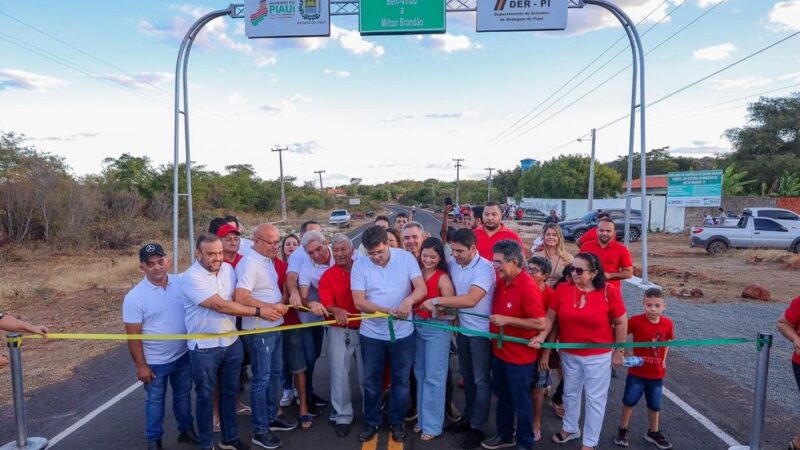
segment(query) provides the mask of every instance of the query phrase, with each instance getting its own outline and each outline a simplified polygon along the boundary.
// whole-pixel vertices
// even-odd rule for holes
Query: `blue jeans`
[[[384,364],[388,357],[390,366],[390,388],[389,411],[388,419],[390,425],[400,425],[404,423],[410,393],[409,380],[414,355],[415,339],[413,334],[392,343],[388,340],[373,339],[362,335],[360,337],[362,358],[364,363],[364,419],[366,424],[370,426],[380,426],[382,422],[380,410]]]
[[[494,390],[497,397],[496,416],[496,424],[499,436],[505,440],[510,440],[514,434],[516,421],[516,436],[518,449],[532,449],[534,445],[534,438],[532,424],[532,402],[530,389],[537,363],[524,364],[520,365],[507,362],[497,358],[493,358],[492,373]]]
[[[222,441],[231,442],[239,438],[235,419],[236,405],[236,395],[239,387],[241,368],[244,355],[241,340],[237,339],[234,343],[227,347],[220,347],[190,350],[191,356],[192,376],[195,384],[196,400],[196,413],[200,448],[211,448],[213,444],[213,405],[212,398],[215,384],[219,378],[220,390],[219,410],[222,436]]]
[[[416,327],[415,357],[413,368],[417,381],[417,409],[419,417],[419,422],[422,432],[428,435],[437,436],[441,434],[444,420],[445,404],[445,390],[449,364],[450,332],[445,330],[422,325]],[[430,320],[428,322],[449,325],[449,321]]]
[[[647,406],[650,411],[658,412],[661,410],[662,388],[663,379],[647,379],[633,375],[628,374],[626,380],[623,398],[623,405],[634,408],[644,394]]]
[[[302,342],[306,361],[306,381],[307,399],[311,399],[314,394],[313,383],[313,375],[315,364],[321,354],[324,335],[324,327],[314,327],[310,328],[301,329]]]
[[[156,378],[149,383],[144,385],[145,390],[147,394],[145,406],[146,416],[146,436],[149,441],[160,440],[163,434],[163,424],[165,413],[165,401],[168,381],[172,388],[173,400],[172,405],[178,431],[182,432],[193,428],[193,419],[191,411],[192,368],[190,356],[188,352],[176,360],[165,364],[155,365],[148,365]]]
[[[490,373],[492,356],[491,341],[486,338],[458,334],[457,338],[459,367],[464,383],[466,407],[464,413],[464,418],[469,421],[471,429],[482,430],[488,418],[492,394],[491,392],[492,386]]]
[[[251,419],[254,433],[262,434],[268,431],[270,422],[277,419],[278,404],[281,396],[281,376],[283,363],[282,336],[281,332],[272,332],[243,336],[244,347],[250,359],[253,376],[251,382],[251,402],[252,414]]]

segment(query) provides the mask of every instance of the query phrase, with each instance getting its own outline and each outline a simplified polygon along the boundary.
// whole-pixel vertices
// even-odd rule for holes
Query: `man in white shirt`
[[[163,425],[168,380],[172,388],[173,397],[172,405],[178,431],[178,441],[198,444],[198,437],[194,430],[191,408],[191,394],[192,382],[191,361],[185,340],[160,341],[128,340],[128,346],[136,368],[137,378],[144,384],[147,395],[145,404],[146,422],[146,434],[149,450],[158,450],[162,448]],[[184,309],[177,277],[168,276],[170,265],[163,247],[156,243],[148,243],[139,250],[139,268],[145,277],[126,294],[123,303],[123,320],[127,334],[185,334]]]
[[[364,429],[359,436],[361,443],[374,439],[382,420],[380,410],[384,364],[388,357],[390,368],[390,383],[389,422],[392,439],[399,443],[405,439],[406,433],[403,426],[409,398],[409,380],[414,354],[414,327],[412,323],[403,321],[394,321],[391,329],[388,319],[370,319],[361,323],[359,332],[365,377],[364,388]],[[406,319],[414,306],[425,297],[427,290],[417,261],[411,253],[389,247],[386,231],[377,225],[364,230],[362,241],[368,252],[368,258],[359,258],[354,264],[351,274],[351,285],[355,307],[365,313],[380,312],[390,314],[400,319]]]
[[[270,332],[243,336],[242,341],[249,358],[253,375],[251,382],[251,401],[253,434],[252,443],[267,449],[281,447],[282,441],[270,431],[288,431],[297,427],[297,423],[278,417],[278,402],[280,397],[283,363],[282,332]],[[276,320],[266,321],[256,317],[246,317],[242,319],[242,330],[272,328],[283,324],[283,316],[288,310],[278,280],[278,273],[273,261],[280,249],[280,232],[273,224],[260,224],[254,231],[254,243],[251,253],[238,264],[236,270],[237,281],[235,293],[235,301],[243,305],[267,309],[271,308],[281,314]]]
[[[326,407],[330,403],[316,395],[313,388],[313,368],[322,351],[325,330],[321,327],[313,327],[300,332],[302,349],[294,349],[290,351],[302,351],[305,356],[306,364],[306,390],[308,407],[310,415],[319,415],[319,407]],[[294,307],[298,307],[303,304],[299,286],[299,279],[304,266],[311,264],[311,259],[308,253],[302,249],[298,249],[288,259],[287,279],[286,284],[289,295],[289,304]],[[303,223],[300,228],[301,238],[308,232],[314,231],[321,232],[322,228],[317,222],[309,220]],[[317,316],[308,312],[298,311],[298,317],[302,324],[320,320]]]
[[[236,276],[231,265],[223,263],[223,244],[216,235],[202,234],[196,241],[196,262],[181,275],[181,295],[184,301],[186,330],[190,334],[210,333],[215,334],[236,332],[234,316],[257,317],[270,321],[279,320],[282,316],[281,310],[270,306],[266,308],[243,305],[234,301],[234,292],[236,285]],[[196,416],[201,450],[213,449],[212,396],[215,384],[219,377],[220,393],[219,407],[222,438],[218,448],[228,450],[250,449],[249,445],[240,441],[235,420],[236,399],[243,356],[243,346],[237,336],[222,336],[187,341],[191,356],[192,373],[196,395]]]
[[[453,255],[448,262],[450,275],[454,285],[456,295],[451,297],[441,297],[425,300],[420,307],[432,311],[438,308],[459,308],[459,324],[466,329],[484,332],[489,332],[488,318],[492,310],[492,301],[496,284],[496,273],[492,264],[478,254],[475,234],[470,228],[462,228],[453,233],[451,240]],[[479,447],[484,438],[483,429],[488,418],[491,399],[491,384],[490,369],[492,354],[491,342],[488,338],[458,334],[457,338],[459,366],[464,380],[466,403],[463,419],[447,427],[448,431],[466,432],[461,444],[461,448],[467,449]]]

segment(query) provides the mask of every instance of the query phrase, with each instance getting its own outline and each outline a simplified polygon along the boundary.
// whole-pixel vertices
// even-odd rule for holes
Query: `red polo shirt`
[[[527,254],[523,242],[518,234],[501,223],[500,227],[491,237],[487,232],[483,226],[475,229],[474,231],[477,241],[476,245],[479,255],[491,262],[493,259],[493,246],[498,242],[502,240],[515,240],[522,246],[524,254]]]
[[[793,299],[789,306],[785,312],[784,315],[789,323],[792,324],[796,331],[800,334],[800,297],[796,297],[798,298]],[[800,355],[796,352],[792,352],[792,363],[800,365]]]
[[[498,279],[492,305],[492,314],[521,318],[543,318],[545,314],[542,302],[542,294],[535,282],[526,271],[522,271],[508,284],[503,278]],[[506,362],[520,365],[533,363],[537,360],[539,351],[524,344],[504,342],[502,349],[498,345],[498,341],[493,341],[493,352],[496,357]],[[540,333],[536,330],[529,330],[511,326],[503,326],[504,335],[522,338],[528,340]],[[501,328],[490,322],[490,332],[499,333]]]
[[[653,323],[647,318],[646,314],[641,314],[630,317],[628,321],[628,334],[633,334],[633,342],[653,342],[670,341],[674,339],[674,328],[672,320],[664,316],[660,317],[659,323]],[[665,377],[664,361],[666,354],[666,347],[652,347],[650,348],[633,348],[633,354],[643,358],[644,362],[642,366],[629,368],[628,373],[632,375],[647,379],[659,380]]]
[[[626,313],[625,305],[618,290],[613,286],[608,284],[605,289],[599,289],[584,293],[571,283],[560,283],[549,307],[557,314],[559,329],[559,341],[565,343],[614,343],[614,338],[611,320]],[[565,352],[581,356],[589,356],[607,353],[611,351],[611,347],[591,349],[564,349]],[[586,301],[584,307],[580,309],[580,300],[582,295],[586,295]]]
[[[236,253],[236,254],[233,261],[225,260],[224,258],[224,262],[228,263],[235,269],[239,262],[243,259],[243,255],[239,253]]]
[[[622,268],[634,266],[629,248],[613,239],[604,249],[600,244],[598,239],[586,242],[581,248],[580,251],[594,254],[598,257],[606,273],[613,273],[620,272]],[[613,285],[619,290],[621,289],[621,280],[615,279],[608,282]]]
[[[355,314],[359,314],[359,311],[355,308],[352,293],[349,272],[337,265],[334,265],[324,272],[319,282],[318,292],[321,304],[326,307],[337,307],[345,309],[348,313]],[[350,321],[346,327],[352,329],[358,329],[360,325],[360,321]]]

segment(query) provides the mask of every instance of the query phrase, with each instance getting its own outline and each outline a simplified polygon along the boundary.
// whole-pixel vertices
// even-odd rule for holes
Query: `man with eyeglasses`
[[[223,260],[235,268],[242,259],[244,254],[240,253],[241,243],[241,232],[236,226],[226,223],[217,230],[215,234],[219,237],[223,244]]]
[[[361,323],[359,331],[365,378],[364,387],[364,413],[365,427],[358,437],[361,442],[371,441],[375,437],[382,422],[380,410],[384,364],[388,358],[390,369],[390,387],[389,422],[392,439],[397,442],[405,440],[404,422],[410,392],[409,380],[415,349],[412,323],[404,321],[395,321],[391,324],[387,319],[371,319]],[[363,232],[362,241],[367,249],[368,258],[360,258],[354,263],[351,273],[351,285],[354,304],[357,309],[365,313],[382,312],[404,320],[409,316],[413,306],[425,297],[427,290],[418,262],[410,252],[388,247],[387,231],[378,226],[372,226]]]
[[[283,366],[282,335],[278,331],[244,336],[242,340],[250,361],[253,374],[251,382],[251,399],[253,435],[252,443],[264,448],[273,449],[282,445],[282,441],[270,431],[275,430],[288,430],[296,428],[297,423],[278,416],[278,401],[280,397],[281,375]],[[283,324],[283,316],[288,310],[279,283],[279,275],[274,262],[280,248],[280,231],[272,224],[261,224],[255,229],[253,250],[237,267],[236,302],[244,305],[274,310],[281,315],[273,320],[245,317],[242,321],[242,330],[250,330],[276,327]]]
[[[165,403],[168,381],[171,386],[173,396],[172,407],[177,425],[179,442],[198,443],[198,437],[194,430],[191,408],[192,366],[185,340],[164,341],[128,340],[128,347],[135,365],[137,377],[144,384],[146,393],[145,407],[146,423],[146,434],[149,450],[158,450],[162,448],[163,424],[165,413]],[[163,247],[157,243],[148,243],[139,250],[139,269],[145,277],[124,297],[122,314],[127,334],[186,334],[184,307],[177,278],[168,276],[170,265]]]

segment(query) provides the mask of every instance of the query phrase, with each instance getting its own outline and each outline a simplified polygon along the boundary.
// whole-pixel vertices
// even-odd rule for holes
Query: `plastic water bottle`
[[[623,362],[623,366],[626,367],[639,367],[643,365],[645,360],[641,357],[637,356],[631,356],[629,357],[624,357]]]

